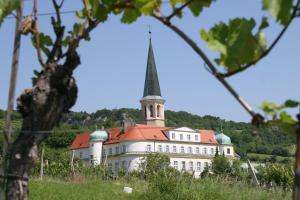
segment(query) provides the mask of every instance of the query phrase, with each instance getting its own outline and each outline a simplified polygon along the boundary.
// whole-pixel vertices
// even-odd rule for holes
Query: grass
[[[133,183],[126,183],[123,181],[95,181],[95,180],[75,182],[66,182],[61,180],[47,179],[42,181],[38,179],[30,180],[30,199],[37,200],[43,200],[47,199],[52,200],[86,200],[84,199],[93,200],[107,200],[116,199],[132,200],[139,199],[140,195],[144,189],[142,185],[134,184],[134,190],[133,194],[129,195],[122,192],[124,186],[133,187]]]
[[[119,200],[131,200],[144,199],[146,193],[148,184],[144,181],[136,180],[128,182],[123,180],[113,181],[97,181],[93,180],[73,181],[65,181],[54,179],[46,179],[42,181],[38,179],[34,179],[30,181],[30,199],[37,200],[43,200],[47,199],[52,200],[73,200],[77,199],[102,200],[112,200],[110,199]],[[273,200],[280,200],[291,199],[291,192],[285,192],[279,188],[273,189],[264,189],[250,186],[247,184],[240,182],[235,182],[225,181],[221,179],[206,179],[204,180],[196,180],[186,188],[190,193],[194,193],[195,199],[200,200],[266,200],[264,199]],[[128,186],[133,188],[133,194],[126,194],[122,192],[124,186]],[[151,195],[148,194],[148,199],[151,199]]]

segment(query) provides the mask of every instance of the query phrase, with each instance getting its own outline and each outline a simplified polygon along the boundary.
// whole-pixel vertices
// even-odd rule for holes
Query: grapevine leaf
[[[206,42],[207,47],[211,49],[220,53],[220,57],[214,60],[219,64],[223,66],[230,72],[234,71],[242,67],[252,61],[258,58],[264,51],[267,47],[267,43],[265,35],[260,31],[256,34],[251,33],[255,27],[256,23],[254,19],[236,18],[231,20],[226,24],[222,22],[217,24],[212,28],[209,31],[201,30],[201,35],[202,39]],[[266,22],[264,19],[261,28],[266,27]]]
[[[135,9],[130,9],[126,8],[125,10],[124,8],[124,12],[122,17],[121,20],[122,23],[127,23],[129,24],[137,20],[138,17],[142,15],[141,14],[139,10]]]
[[[192,12],[194,16],[199,16],[199,15],[201,12],[204,6],[205,7],[209,7],[212,1],[213,0],[195,0],[191,2],[188,6],[191,11]]]
[[[287,25],[291,17],[293,6],[293,0],[263,0],[262,3],[262,9],[264,10],[268,10],[275,19],[278,22],[283,25]]]

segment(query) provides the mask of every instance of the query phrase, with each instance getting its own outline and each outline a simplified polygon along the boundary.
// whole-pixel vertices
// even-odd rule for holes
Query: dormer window
[[[175,133],[172,133],[172,139],[175,139]]]

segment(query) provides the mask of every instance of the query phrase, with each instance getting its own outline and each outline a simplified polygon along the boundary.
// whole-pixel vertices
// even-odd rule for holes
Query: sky
[[[79,51],[81,58],[81,64],[74,73],[79,89],[78,98],[76,104],[71,110],[92,112],[105,108],[111,109],[124,107],[129,108],[140,108],[139,100],[142,98],[146,68],[149,41],[148,26],[151,26],[153,47],[162,95],[166,101],[165,106],[166,110],[185,111],[199,115],[213,115],[229,120],[250,122],[251,117],[218,81],[204,69],[203,61],[180,37],[156,20],[150,17],[142,17],[135,23],[129,25],[120,23],[120,16],[111,16],[104,24],[100,24],[91,34],[91,42],[83,41],[80,45]],[[260,111],[259,106],[266,100],[281,104],[287,99],[300,100],[299,82],[300,78],[299,56],[300,48],[300,34],[299,17],[291,25],[284,36],[268,56],[256,65],[248,70],[228,79],[233,88],[252,106],[255,111]],[[192,38],[205,52],[212,61],[218,54],[208,49],[200,37],[199,31],[202,27],[207,30],[220,21],[226,22],[230,19],[236,17],[254,18],[260,21],[263,15],[269,17],[271,27],[265,30],[269,43],[273,40],[281,29],[280,25],[275,24],[269,13],[261,11],[261,0],[225,0],[214,2],[209,9],[205,9],[199,17],[193,17],[189,10],[184,10],[184,19],[175,19],[173,22]],[[15,20],[7,18],[0,29],[0,108],[6,110],[11,63]],[[34,69],[40,69],[37,59],[36,52],[32,47],[30,37],[22,37],[20,60],[16,92],[16,97],[20,95],[23,90],[31,87],[31,79]],[[39,26],[41,31],[53,36],[52,29],[49,16],[39,17]],[[81,8],[81,1],[65,0],[62,11],[76,10]],[[53,12],[51,1],[39,1],[39,13]],[[63,22],[69,29],[76,20],[75,14],[66,14],[62,16]],[[25,15],[32,14],[32,0],[25,0]],[[165,14],[170,10],[165,9]]]

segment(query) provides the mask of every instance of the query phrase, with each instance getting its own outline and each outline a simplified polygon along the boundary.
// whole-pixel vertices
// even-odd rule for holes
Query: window
[[[205,148],[207,147],[203,148],[203,154],[207,154],[207,148]]]
[[[119,170],[119,162],[115,162],[115,172],[118,172]]]
[[[144,107],[144,117],[146,120],[147,116],[147,109],[145,105]]]
[[[158,145],[158,152],[162,152],[162,145]]]
[[[122,168],[125,169],[127,168],[127,162],[126,161],[122,161]]]
[[[126,151],[126,145],[122,145],[122,150],[124,154]]]
[[[188,153],[192,154],[192,147],[188,147]]]
[[[211,148],[210,151],[210,152],[213,156],[214,152],[214,148]]]
[[[119,146],[115,147],[116,154],[119,154],[119,147],[117,147]]]
[[[106,156],[106,151],[107,150],[103,149],[103,156]]]
[[[166,148],[165,150],[168,154],[169,152],[169,145],[166,145]]]
[[[227,148],[227,154],[230,154],[230,148]]]
[[[185,153],[185,151],[184,146],[181,146],[181,153]]]
[[[195,141],[198,141],[199,139],[198,135],[195,135]]]
[[[150,105],[150,117],[154,117],[154,114],[153,105]]]
[[[172,133],[172,139],[175,139],[175,133]]]
[[[191,135],[189,134],[188,133],[187,138],[190,142],[191,138]]]
[[[176,153],[177,151],[177,147],[175,146],[173,146],[173,152]]]
[[[160,105],[157,105],[157,117],[160,117]]]
[[[197,169],[196,167],[197,171],[201,171],[201,162],[197,162]]]
[[[112,148],[109,148],[109,155],[112,155]]]
[[[196,147],[196,154],[199,154],[200,152],[200,148],[198,147]]]
[[[149,152],[151,152],[151,145],[149,143],[146,147],[146,151]]]
[[[193,171],[193,162],[191,160],[189,163],[189,170],[192,171]]]
[[[90,160],[93,160],[93,155],[90,155]]]
[[[82,158],[82,152],[79,152],[79,157]]]
[[[182,170],[186,170],[186,166],[185,161],[182,161]]]
[[[183,134],[180,134],[180,140],[183,140]]]
[[[173,164],[174,168],[177,169],[178,169],[178,161],[174,161]]]

